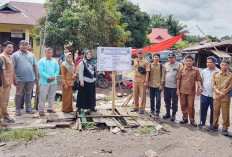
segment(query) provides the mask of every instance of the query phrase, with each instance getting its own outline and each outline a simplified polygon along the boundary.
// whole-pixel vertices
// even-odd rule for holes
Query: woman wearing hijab
[[[62,112],[72,112],[73,110],[72,104],[73,102],[73,88],[76,77],[75,70],[75,66],[73,62],[73,58],[71,53],[70,52],[65,54],[65,60],[61,65],[62,84],[62,109],[61,107]]]
[[[92,111],[96,111],[95,107],[96,105],[96,96],[95,83],[96,79],[95,64],[93,60],[92,59],[92,54],[90,50],[86,50],[88,51],[85,51],[84,57],[82,62],[80,62],[79,67],[79,78],[80,84],[78,92],[77,101],[77,107],[79,111],[82,109],[89,109]]]

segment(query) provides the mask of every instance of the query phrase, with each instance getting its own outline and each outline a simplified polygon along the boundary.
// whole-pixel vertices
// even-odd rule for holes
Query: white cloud
[[[131,2],[139,4],[141,9],[151,14],[160,14],[164,15],[172,14],[184,24],[187,24],[190,34],[197,35],[203,35],[195,26],[197,25],[207,34],[220,37],[227,35],[232,35],[232,20],[228,18],[232,13],[231,5],[232,7],[232,1],[224,0],[168,0],[130,0]]]

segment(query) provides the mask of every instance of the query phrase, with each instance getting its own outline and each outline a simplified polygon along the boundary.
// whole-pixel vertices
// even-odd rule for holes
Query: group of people
[[[194,58],[189,54],[185,59],[184,66],[176,61],[176,57],[174,53],[170,53],[168,56],[168,62],[164,64],[160,63],[160,53],[153,53],[152,58],[154,62],[150,63],[144,58],[144,53],[142,49],[138,49],[137,54],[138,58],[132,60],[132,64],[134,69],[133,90],[134,94],[134,107],[130,112],[135,112],[139,111],[140,114],[144,114],[146,103],[146,91],[148,87],[150,91],[150,115],[155,115],[155,117],[159,117],[161,105],[161,93],[164,89],[164,98],[166,110],[166,114],[163,115],[163,119],[169,119],[174,122],[176,118],[176,113],[178,110],[178,95],[180,99],[181,110],[183,115],[182,120],[180,120],[180,124],[186,124],[190,119],[190,124],[196,127],[199,125],[204,126],[206,123],[207,111],[210,106],[210,125],[208,128],[209,131],[218,131],[218,122],[220,114],[220,110],[222,110],[223,125],[222,132],[224,135],[228,135],[228,128],[230,125],[229,119],[230,109],[230,98],[232,94],[231,90],[232,86],[232,73],[228,72],[229,66],[229,60],[222,60],[220,64],[221,69],[216,68],[217,59],[213,56],[206,57],[207,68],[200,73],[199,69],[193,66],[194,62]],[[195,123],[195,106],[194,108],[195,95],[201,96],[200,113],[200,124]],[[141,102],[139,106],[139,96],[141,100]]]
[[[3,43],[3,51],[0,55],[0,126],[6,126],[6,123],[13,123],[16,121],[9,116],[7,109],[9,101],[12,83],[16,86],[16,91],[14,100],[15,106],[15,115],[19,116],[23,114],[22,107],[25,103],[25,114],[34,114],[35,112],[31,107],[31,101],[34,85],[39,83],[39,101],[38,108],[40,117],[45,115],[45,104],[47,99],[48,104],[46,111],[49,113],[55,113],[54,106],[54,99],[56,94],[57,84],[57,77],[60,73],[61,69],[62,87],[62,96],[63,94],[61,112],[73,112],[73,87],[78,75],[79,75],[80,86],[78,88],[78,100],[76,105],[80,111],[80,109],[89,109],[95,112],[95,93],[96,69],[95,63],[92,59],[92,53],[88,50],[85,52],[83,57],[79,58],[79,65],[75,66],[72,53],[66,51],[64,55],[64,60],[59,64],[57,60],[53,58],[53,49],[49,47],[45,49],[45,57],[39,60],[38,63],[33,53],[29,51],[28,52],[29,44],[26,40],[21,40],[19,43],[19,50],[13,53],[14,45],[10,40]]]
[[[164,97],[166,113],[162,118],[175,121],[178,108],[178,95],[180,98],[181,110],[183,114],[180,124],[186,124],[190,119],[190,124],[194,126],[198,125],[195,121],[195,109],[194,107],[195,95],[201,96],[200,113],[201,117],[200,122],[201,126],[205,125],[208,109],[210,106],[210,124],[209,131],[218,131],[218,121],[220,114],[220,110],[222,110],[223,126],[222,134],[226,135],[228,134],[230,107],[230,94],[232,86],[232,73],[228,72],[229,64],[228,60],[222,60],[220,64],[221,70],[215,66],[217,61],[215,57],[211,56],[207,57],[207,68],[200,73],[199,69],[193,66],[194,58],[189,54],[185,59],[184,66],[176,61],[176,57],[174,53],[168,54],[168,62],[164,64],[160,64],[160,54],[154,52],[152,56],[153,62],[149,63],[144,57],[143,49],[139,49],[137,53],[138,58],[132,59],[132,63],[134,70],[133,88],[134,96],[134,107],[131,112],[139,111],[140,114],[144,114],[146,105],[146,91],[148,87],[150,91],[150,110],[149,114],[159,118],[161,105],[161,93],[164,89]],[[74,61],[72,53],[65,50],[64,55],[58,61],[53,58],[53,49],[49,47],[45,49],[45,57],[41,59],[37,62],[33,53],[28,51],[29,45],[25,39],[19,42],[19,50],[13,53],[14,44],[9,41],[3,42],[3,53],[0,54],[0,90],[0,119],[1,117],[0,125],[3,126],[7,123],[13,123],[16,121],[10,117],[7,111],[12,83],[16,86],[15,101],[15,115],[19,117],[22,113],[22,106],[25,102],[25,113],[30,114],[36,113],[31,107],[31,101],[34,84],[39,83],[39,116],[45,116],[45,104],[48,99],[48,105],[46,109],[48,113],[55,113],[54,106],[54,99],[56,94],[57,84],[57,78],[61,69],[62,87],[62,103],[61,112],[73,112],[73,87],[77,78],[79,83],[77,101],[76,106],[80,112],[81,109],[88,109],[94,112],[96,104],[96,91],[95,87],[96,75],[96,64],[92,58],[92,52],[88,50]],[[139,106],[139,98],[142,100]]]

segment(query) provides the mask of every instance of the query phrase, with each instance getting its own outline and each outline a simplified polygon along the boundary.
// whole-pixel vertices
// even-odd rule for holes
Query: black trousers
[[[175,88],[169,88],[165,87],[164,90],[164,99],[166,106],[165,104],[167,111],[170,111],[171,107],[173,111],[173,112],[177,112],[178,110],[178,97],[176,93],[177,89]]]

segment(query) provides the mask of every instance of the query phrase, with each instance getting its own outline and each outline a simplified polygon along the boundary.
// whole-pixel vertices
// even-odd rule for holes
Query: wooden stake
[[[115,81],[116,71],[113,71],[112,74],[112,115],[115,115]]]

